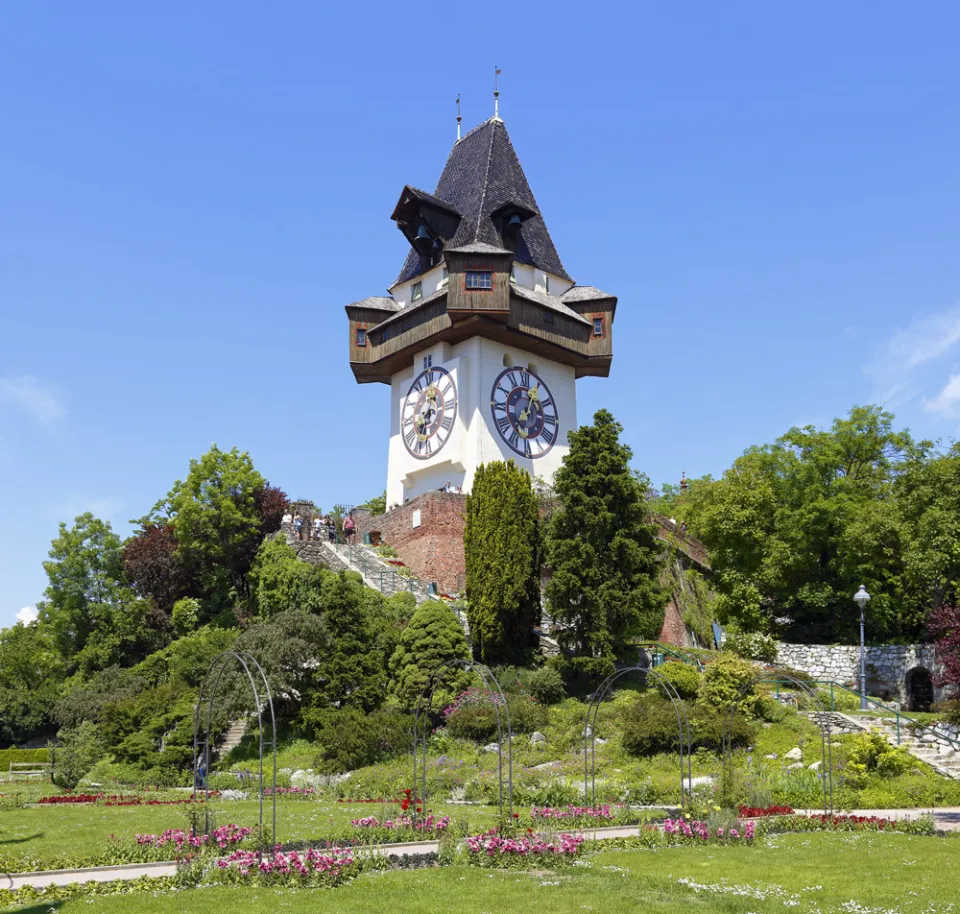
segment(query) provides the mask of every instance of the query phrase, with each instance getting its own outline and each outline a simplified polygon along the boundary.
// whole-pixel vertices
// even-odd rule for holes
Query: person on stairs
[[[313,523],[313,539],[316,541],[320,541],[321,537],[321,532],[323,524],[322,520],[319,514],[314,516]]]
[[[355,522],[351,513],[349,513],[345,519],[343,526],[345,537],[348,543],[352,543],[356,527]]]

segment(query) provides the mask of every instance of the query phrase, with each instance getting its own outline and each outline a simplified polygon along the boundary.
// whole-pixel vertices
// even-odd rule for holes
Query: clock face
[[[427,459],[436,455],[443,447],[451,435],[457,413],[457,391],[452,375],[444,368],[432,367],[423,371],[414,379],[403,402],[401,416],[401,429],[405,446],[409,453],[417,459]]]
[[[530,458],[542,457],[552,448],[558,433],[558,417],[556,405],[547,387],[539,377],[525,369],[516,367],[506,369],[497,376],[491,394],[491,411],[494,424],[506,444],[519,455]]]

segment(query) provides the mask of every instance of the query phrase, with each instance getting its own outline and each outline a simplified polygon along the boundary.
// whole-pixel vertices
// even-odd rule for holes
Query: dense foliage
[[[715,609],[722,622],[733,622],[742,630],[768,632],[793,641],[825,643],[856,640],[859,615],[851,597],[862,583],[872,595],[867,618],[867,638],[872,641],[914,641],[922,635],[928,612],[956,601],[960,576],[960,447],[942,450],[894,428],[894,416],[877,407],[855,407],[846,418],[835,420],[829,430],[793,428],[771,445],[749,448],[720,479],[694,480],[684,492],[668,488],[657,507],[687,524],[689,531],[702,539],[710,550],[717,593]]]
[[[415,612],[390,659],[391,691],[403,708],[415,709],[419,698],[426,696],[429,689],[433,689],[433,710],[439,710],[448,705],[469,684],[469,673],[451,662],[469,660],[470,655],[463,629],[451,608],[440,601],[427,601]]]
[[[633,639],[658,637],[663,621],[666,595],[659,582],[663,550],[648,519],[647,482],[630,471],[631,449],[620,441],[621,427],[607,410],[597,411],[593,423],[569,434],[570,449],[555,477],[555,495],[559,503],[550,520],[547,539],[547,564],[553,572],[546,589],[550,613],[558,625],[557,638],[562,646],[577,656],[607,660],[634,655]]]
[[[468,617],[475,656],[486,664],[523,662],[529,658],[536,643],[534,630],[540,623],[540,574],[541,554],[537,498],[529,474],[510,461],[478,466],[471,492],[467,499],[464,539]]]

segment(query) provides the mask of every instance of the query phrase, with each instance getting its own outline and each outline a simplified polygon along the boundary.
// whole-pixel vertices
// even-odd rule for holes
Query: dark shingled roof
[[[440,208],[454,212],[458,215],[462,215],[458,210],[449,203],[435,196],[410,185],[406,185],[405,189],[418,199],[424,202],[430,203]]]
[[[447,239],[448,247],[459,247],[479,242],[501,247],[503,243],[490,216],[509,203],[517,204],[535,213],[523,223],[516,240],[515,258],[517,262],[533,265],[551,274],[572,282],[561,261],[547,229],[503,122],[494,117],[468,133],[453,146],[433,196],[463,214],[455,238]],[[429,260],[411,249],[396,282],[404,282],[431,269]]]
[[[592,286],[574,286],[560,296],[561,300],[566,303],[607,299],[617,298],[616,297],[597,288]]]

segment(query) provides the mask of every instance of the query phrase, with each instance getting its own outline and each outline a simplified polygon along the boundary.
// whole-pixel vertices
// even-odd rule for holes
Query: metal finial
[[[462,119],[461,114],[461,98],[459,92],[456,100],[457,108],[457,140],[459,141],[461,138],[461,123]]]
[[[498,82],[498,78],[502,71],[499,67],[495,66],[495,74],[494,93],[495,107],[494,118],[499,120],[498,99],[499,99]]]

